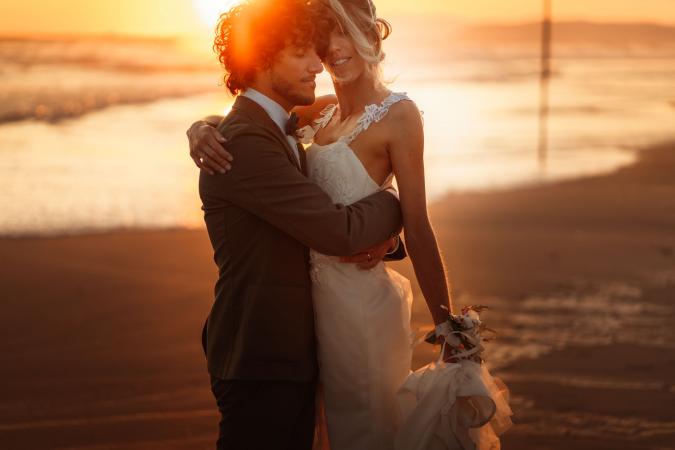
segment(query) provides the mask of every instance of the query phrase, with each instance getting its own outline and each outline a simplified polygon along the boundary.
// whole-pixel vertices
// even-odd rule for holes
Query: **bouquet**
[[[426,335],[425,342],[437,344],[442,335],[443,339],[441,354],[442,356],[447,346],[449,349],[450,357],[449,362],[456,362],[462,359],[471,360],[480,364],[484,361],[482,354],[484,350],[482,342],[488,342],[496,338],[496,331],[486,326],[480,319],[479,313],[489,308],[483,305],[470,305],[462,308],[460,314],[449,314],[447,319]]]

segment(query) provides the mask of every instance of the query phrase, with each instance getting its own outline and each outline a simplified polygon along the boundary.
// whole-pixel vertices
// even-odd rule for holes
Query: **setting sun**
[[[208,26],[213,27],[217,22],[220,14],[228,10],[233,6],[238,3],[238,0],[192,0],[198,12],[200,17]]]

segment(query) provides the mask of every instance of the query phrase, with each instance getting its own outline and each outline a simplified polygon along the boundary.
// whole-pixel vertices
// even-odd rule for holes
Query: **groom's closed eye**
[[[309,51],[313,49],[311,46],[305,45],[293,45],[292,50],[292,54],[296,56],[301,57],[306,56]]]

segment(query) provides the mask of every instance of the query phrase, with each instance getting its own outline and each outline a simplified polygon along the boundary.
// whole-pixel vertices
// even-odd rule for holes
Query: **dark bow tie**
[[[299,119],[298,115],[294,112],[292,113],[291,113],[289,118],[286,124],[285,131],[286,135],[293,136],[291,137],[296,137],[296,132],[298,128],[298,123]]]

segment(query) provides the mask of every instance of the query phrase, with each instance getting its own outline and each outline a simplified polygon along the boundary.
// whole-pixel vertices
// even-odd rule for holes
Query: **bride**
[[[308,176],[328,193],[335,203],[351,204],[379,190],[396,178],[404,224],[405,242],[418,281],[435,325],[442,326],[452,309],[444,266],[427,212],[423,156],[424,140],[421,113],[406,93],[391,92],[383,83],[380,66],[384,58],[382,42],[391,32],[390,24],[376,16],[375,5],[369,0],[323,0],[324,34],[317,44],[317,52],[332,78],[336,96],[320,97],[314,105],[294,108],[300,120],[303,142],[312,143],[307,149]],[[348,262],[363,261],[363,254],[343,260],[311,250],[310,256],[320,373],[328,438],[331,450],[390,450],[394,448],[394,437],[402,422],[396,393],[411,373],[412,335],[410,327],[412,293],[409,280],[375,260],[368,271]],[[224,162],[227,153],[214,141],[224,142],[215,128],[196,124],[189,135],[193,158],[201,168],[211,171],[199,155]]]

